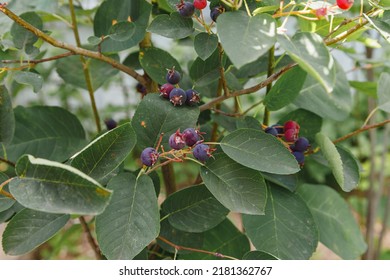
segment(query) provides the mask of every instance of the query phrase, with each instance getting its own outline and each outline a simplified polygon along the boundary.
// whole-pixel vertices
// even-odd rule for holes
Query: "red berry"
[[[298,135],[299,131],[296,129],[291,128],[286,130],[285,129],[284,137],[287,142],[294,142],[298,139]]]
[[[297,130],[298,134],[299,132],[300,127],[299,124],[297,122],[290,120],[286,122],[285,121],[284,127],[284,131],[286,131],[290,129],[293,129]]]
[[[327,7],[324,7],[320,8],[316,10],[315,11],[316,16],[319,18],[325,17],[327,15],[328,11]]]
[[[193,4],[195,8],[200,10],[204,9],[207,5],[207,1],[205,0],[194,0]]]
[[[347,10],[351,8],[354,2],[354,0],[337,0],[337,5],[340,9]]]

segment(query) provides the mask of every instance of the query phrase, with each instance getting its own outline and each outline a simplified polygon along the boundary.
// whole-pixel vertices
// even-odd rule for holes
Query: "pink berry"
[[[347,10],[351,8],[354,2],[354,0],[337,0],[336,2],[338,7],[343,10]]]
[[[290,121],[285,122],[284,127],[284,131],[286,131],[290,129],[294,129],[297,130],[298,134],[299,132],[300,127],[298,123],[292,120],[288,120]]]
[[[193,4],[195,8],[200,10],[204,9],[207,5],[207,1],[205,0],[194,0]]]
[[[315,11],[316,16],[319,18],[325,17],[326,16],[328,12],[327,7],[324,7],[320,8],[316,10]]]
[[[285,129],[284,137],[287,142],[294,142],[298,139],[298,135],[299,131],[297,129],[291,128],[286,130]]]

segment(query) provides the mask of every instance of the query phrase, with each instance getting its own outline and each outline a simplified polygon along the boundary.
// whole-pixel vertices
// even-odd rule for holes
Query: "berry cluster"
[[[202,10],[207,7],[207,1],[205,0],[193,0],[193,2],[190,2],[181,0],[181,2],[180,3],[176,5],[178,11],[181,16],[186,17],[191,17],[195,14],[195,9]],[[212,8],[210,6],[210,16],[213,21],[216,22],[218,16],[225,11],[224,7],[220,6],[219,6]]]
[[[192,128],[187,128],[181,133],[179,129],[169,137],[169,146],[172,147],[170,151],[165,152],[162,147],[163,152],[160,154],[155,148],[149,147],[144,149],[141,154],[141,161],[144,165],[149,167],[155,165],[159,157],[163,157],[169,160],[174,161],[182,161],[181,157],[185,157],[189,154],[191,154],[199,161],[204,162],[213,155],[211,154],[215,149],[210,148],[207,144],[203,143],[202,132],[196,129]]]
[[[169,99],[171,103],[175,106],[184,106],[182,105],[194,106],[200,102],[200,97],[198,92],[193,89],[189,89],[185,91],[178,86],[181,79],[181,74],[172,67],[172,69],[168,69],[166,76],[167,83],[162,85],[160,88],[160,96],[166,99]]]
[[[300,165],[303,166],[304,164],[305,157],[304,153],[310,146],[308,139],[304,137],[299,137],[299,133],[300,127],[298,123],[292,120],[288,120],[282,127],[279,123],[265,128],[265,132],[272,135],[276,137],[284,138],[290,150]]]

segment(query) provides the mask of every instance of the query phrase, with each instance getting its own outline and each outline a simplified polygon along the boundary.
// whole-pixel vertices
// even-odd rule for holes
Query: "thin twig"
[[[3,191],[4,186],[10,183],[13,178],[10,178],[0,184],[0,194],[1,194],[7,197],[15,200],[15,198],[8,192],[4,190]]]
[[[4,6],[0,6],[0,11],[10,18],[10,19],[24,28],[28,30],[46,42],[56,47],[68,50],[76,54],[96,59],[105,62],[109,64],[115,68],[131,76],[139,82],[144,85],[146,85],[146,82],[143,76],[139,74],[133,69],[124,65],[117,61],[113,59],[98,52],[92,51],[69,44],[58,40],[48,35],[42,31],[27,22],[15,14],[3,5]]]
[[[37,64],[46,62],[56,60],[74,55],[76,54],[73,52],[67,52],[62,54],[61,54],[46,58],[42,59],[32,60],[1,60],[1,63],[6,64],[14,64],[25,63],[29,65],[31,67],[35,66]]]
[[[16,164],[15,163],[8,160],[0,157],[0,162],[3,162],[15,168],[16,166]]]
[[[96,259],[102,259],[102,255],[100,251],[99,247],[96,242],[94,238],[84,217],[82,216],[79,217],[80,224],[81,224],[83,229],[87,236],[87,239],[95,254]]]
[[[229,96],[230,94],[227,84],[227,82],[225,76],[225,70],[223,64],[223,53],[224,53],[222,45],[219,43],[218,42],[219,57],[220,65],[219,69],[220,75],[220,79],[222,83],[222,86],[224,91],[224,95]]]
[[[179,251],[182,250],[196,252],[210,255],[221,258],[225,258],[233,260],[238,260],[238,259],[233,257],[221,254],[222,253],[212,252],[208,251],[194,248],[186,247],[174,244],[174,243],[161,236],[158,236],[157,238],[167,244],[171,246],[175,249]]]
[[[270,50],[268,52],[269,57],[268,58],[268,62],[267,77],[269,77],[273,74],[275,66],[275,56],[274,54],[275,48],[273,45]],[[264,109],[263,125],[267,125],[268,127],[270,116],[270,112],[267,107],[266,105]],[[272,82],[268,84],[266,88],[266,96],[271,90],[272,86]]]

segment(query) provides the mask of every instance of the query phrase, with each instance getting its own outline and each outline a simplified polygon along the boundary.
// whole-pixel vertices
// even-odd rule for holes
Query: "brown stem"
[[[225,70],[223,64],[223,55],[224,51],[221,44],[219,43],[218,42],[219,57],[220,65],[219,69],[220,75],[220,80],[222,84],[222,87],[224,91],[224,95],[227,96],[231,95],[230,94],[227,84],[227,82],[225,76]]]
[[[29,65],[31,67],[35,66],[37,64],[46,62],[56,60],[74,55],[76,54],[72,52],[67,52],[65,53],[64,53],[47,58],[34,60],[1,60],[1,63],[6,64],[14,64],[25,63]]]
[[[81,224],[83,229],[87,236],[87,239],[95,254],[96,259],[98,259],[98,260],[102,259],[102,255],[100,251],[99,247],[93,236],[87,223],[84,217],[82,216],[79,217],[80,224]]]
[[[0,162],[3,162],[15,168],[16,166],[16,164],[15,163],[8,160],[0,157]]]
[[[4,190],[3,189],[4,186],[8,184],[9,184],[9,182],[14,178],[10,178],[0,184],[0,194],[4,195],[5,196],[14,200],[16,199],[8,192]]]
[[[222,95],[215,98],[207,103],[200,106],[200,111],[202,111],[207,110],[211,108],[215,105],[220,103],[227,99],[238,96],[249,94],[257,91],[265,87],[269,84],[276,80],[283,74],[297,65],[299,64],[295,63],[292,63],[285,66],[277,72],[276,72],[266,79],[260,83],[256,85],[249,88],[244,89],[231,92],[229,96]]]
[[[183,250],[188,251],[201,253],[210,255],[221,258],[225,258],[233,260],[237,260],[239,259],[230,256],[224,255],[220,253],[214,252],[193,248],[177,245],[172,242],[161,236],[156,237],[160,240],[176,249],[178,251]]]
[[[146,84],[144,78],[133,69],[124,65],[117,61],[98,52],[92,51],[86,49],[71,45],[67,43],[59,41],[43,32],[27,22],[15,14],[4,6],[0,6],[0,11],[3,13],[16,23],[28,30],[46,42],[56,47],[60,48],[65,49],[76,54],[96,59],[105,62],[109,64],[115,68],[131,76],[139,82],[144,85]]]
[[[269,55],[268,60],[268,65],[267,76],[268,78],[273,74],[275,66],[275,58],[274,54],[275,48],[273,45],[272,47],[268,52]],[[264,125],[268,126],[270,117],[270,112],[267,107],[266,105],[264,109],[263,125]],[[268,84],[266,88],[266,96],[271,90],[272,86],[272,82]]]
[[[164,165],[161,168],[164,182],[166,191],[166,196],[168,196],[173,193],[176,192],[176,183],[174,171],[172,163],[168,163],[170,164]]]

